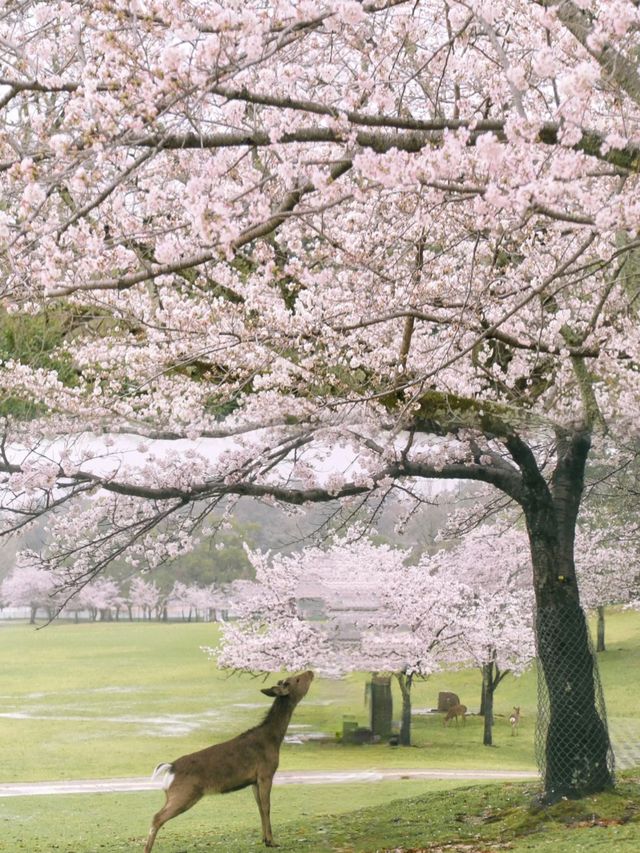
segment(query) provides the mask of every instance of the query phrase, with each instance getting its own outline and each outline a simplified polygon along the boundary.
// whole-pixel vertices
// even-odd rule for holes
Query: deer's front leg
[[[274,847],[278,846],[273,840],[270,818],[270,797],[272,785],[272,776],[258,777],[257,783],[252,786],[255,798],[259,809],[262,826],[262,836],[264,844],[268,847]]]

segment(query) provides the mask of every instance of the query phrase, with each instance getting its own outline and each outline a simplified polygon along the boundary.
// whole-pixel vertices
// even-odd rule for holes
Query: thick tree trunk
[[[493,672],[493,662],[483,664],[483,686],[482,693],[484,701],[484,720],[483,743],[486,746],[492,746],[493,708],[494,683]]]
[[[605,636],[605,606],[598,606],[597,611],[597,639],[596,652],[602,652],[606,651]]]
[[[584,467],[589,446],[589,436],[577,434],[559,436],[558,459],[550,490],[535,467],[522,455],[524,473],[525,495],[521,503],[525,512],[531,548],[537,610],[535,624],[538,656],[548,696],[548,723],[543,759],[546,801],[554,801],[563,796],[578,797],[612,787],[613,779],[609,767],[610,745],[599,687],[596,661],[591,649],[585,615],[580,605],[574,562],[575,523],[583,489]],[[544,714],[545,708],[542,704],[538,712]]]
[[[412,676],[401,673],[396,673],[396,677],[400,688],[402,699],[402,709],[401,724],[399,738],[399,742],[401,746],[411,746],[411,698]]]
[[[577,601],[569,597],[565,601],[554,606],[544,605],[538,607],[537,623],[538,653],[546,684],[549,701],[549,725],[545,748],[545,790],[551,801],[563,796],[574,797],[602,790],[614,784],[608,766],[610,744],[605,722],[598,713],[596,703],[595,664],[589,643],[585,616]]]

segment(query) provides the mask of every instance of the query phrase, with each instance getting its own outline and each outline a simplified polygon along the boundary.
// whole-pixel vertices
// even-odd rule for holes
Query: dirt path
[[[422,770],[409,769],[404,770],[394,770],[341,772],[337,771],[284,771],[277,774],[273,783],[280,785],[293,784],[329,784],[359,782],[371,783],[386,780],[415,779],[487,781],[494,780],[522,780],[538,778],[534,771],[460,770],[426,769]],[[160,783],[152,781],[148,778],[122,778],[118,779],[60,781],[26,783],[0,783],[0,798],[6,797],[90,793],[136,792],[160,789]]]

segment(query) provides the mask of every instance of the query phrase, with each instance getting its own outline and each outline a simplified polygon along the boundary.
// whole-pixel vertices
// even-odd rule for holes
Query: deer
[[[466,718],[467,706],[460,704],[455,704],[448,709],[443,719],[443,725],[450,724],[451,720],[455,718],[456,726],[458,725],[458,717],[462,717],[463,724],[466,724]]]
[[[275,847],[270,820],[270,798],[273,779],[279,763],[279,752],[294,709],[307,693],[314,676],[313,671],[309,670],[278,681],[273,687],[262,689],[262,693],[275,699],[260,724],[231,739],[180,757],[170,763],[160,763],[153,772],[152,779],[162,779],[166,797],[165,805],[154,815],[143,853],[151,853],[158,831],[166,822],[190,809],[206,794],[226,793],[252,786],[261,818],[263,843],[268,847]]]
[[[511,734],[512,736],[516,735],[520,720],[520,707],[514,706],[513,711],[509,718],[509,722],[511,726]]]

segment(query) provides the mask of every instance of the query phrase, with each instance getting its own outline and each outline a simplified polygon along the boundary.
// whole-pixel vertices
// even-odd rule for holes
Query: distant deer
[[[270,796],[273,778],[279,763],[279,751],[295,707],[306,694],[314,677],[311,670],[280,680],[275,686],[260,691],[266,695],[274,697],[274,702],[261,723],[232,739],[181,757],[171,763],[158,764],[151,778],[164,777],[163,787],[167,793],[164,807],[154,815],[143,853],[151,853],[157,833],[167,821],[189,809],[206,794],[223,793],[239,790],[251,784],[261,817],[263,843],[269,847],[274,846],[270,818]]]
[[[511,726],[511,734],[512,736],[516,735],[520,720],[520,707],[514,706],[513,711],[509,718],[509,722]]]
[[[460,704],[455,704],[448,709],[443,719],[443,725],[450,724],[451,720],[455,718],[456,726],[458,725],[458,717],[462,717],[463,724],[466,724],[466,718],[467,706]]]

